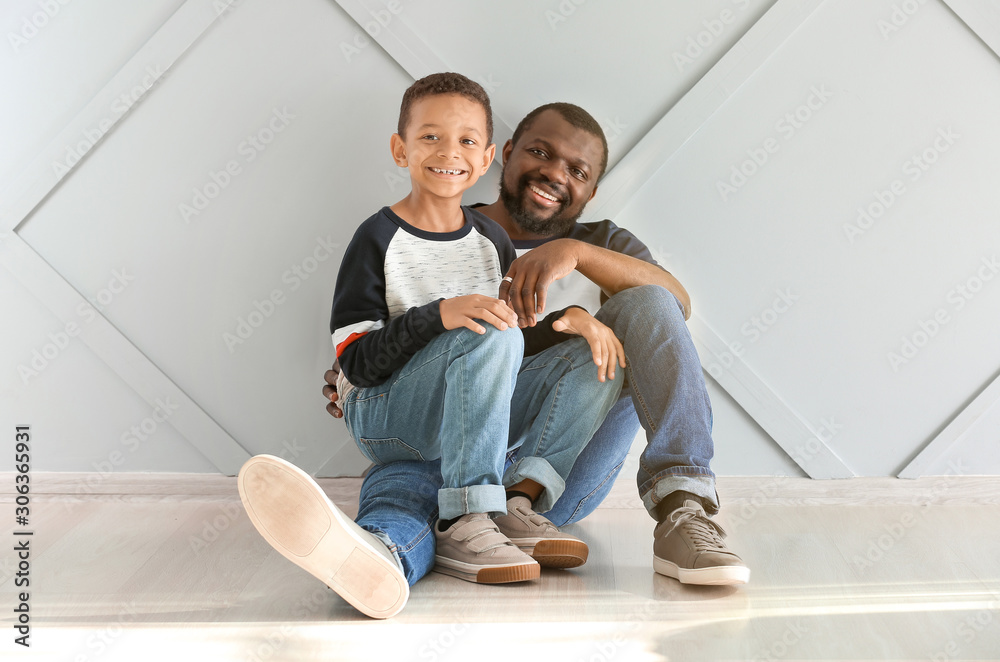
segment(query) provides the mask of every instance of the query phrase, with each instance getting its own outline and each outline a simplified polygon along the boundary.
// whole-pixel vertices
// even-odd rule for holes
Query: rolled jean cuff
[[[664,498],[675,491],[682,490],[702,498],[707,503],[706,510],[707,514],[713,515],[719,511],[719,505],[714,476],[708,475],[687,475],[667,474],[658,478],[651,489],[642,494],[642,501],[651,517],[656,520],[656,507]]]
[[[565,489],[565,481],[555,470],[547,460],[532,456],[528,456],[518,460],[505,471],[503,485],[508,488],[526,479],[530,479],[542,485],[544,489],[540,496],[533,504],[532,509],[539,513],[543,513],[551,510]]]
[[[475,485],[461,488],[443,488],[438,491],[439,518],[444,520],[456,518],[468,513],[485,513],[506,514],[506,499],[504,487],[500,485]]]

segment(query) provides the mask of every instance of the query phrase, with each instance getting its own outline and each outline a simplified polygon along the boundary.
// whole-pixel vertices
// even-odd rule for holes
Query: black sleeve
[[[417,352],[445,330],[440,315],[440,299],[422,306],[412,308],[402,315],[388,322],[384,327],[367,333],[345,347],[339,357],[341,367],[350,383],[361,388],[380,385],[396,370],[401,367]]]
[[[578,335],[555,331],[552,328],[553,322],[559,319],[571,308],[578,308],[586,310],[580,306],[573,305],[551,313],[533,327],[527,327],[522,330],[524,337],[524,356],[531,356],[564,341],[579,337]]]
[[[386,249],[397,227],[376,214],[359,227],[347,248],[338,274],[331,316],[331,328],[341,368],[349,381],[356,386],[374,386],[382,383],[428,342],[444,331],[440,316],[439,300],[409,310],[390,321],[386,302],[384,266]]]

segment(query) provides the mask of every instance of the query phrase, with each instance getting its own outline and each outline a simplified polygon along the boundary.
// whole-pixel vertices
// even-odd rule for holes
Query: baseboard
[[[752,502],[757,505],[864,505],[921,504],[960,505],[965,504],[1000,505],[1000,476],[943,476],[902,479],[891,477],[865,477],[837,480],[814,480],[809,478],[768,476],[751,477],[719,476],[716,482],[722,503]],[[167,499],[225,500],[238,498],[236,478],[214,474],[158,473],[32,472],[31,477],[31,499],[107,499],[140,500],[144,498]],[[633,480],[622,476],[601,506],[605,508],[642,508]],[[317,481],[336,501],[356,499],[362,478],[324,478]],[[0,472],[0,502],[13,502],[16,495],[14,472]]]

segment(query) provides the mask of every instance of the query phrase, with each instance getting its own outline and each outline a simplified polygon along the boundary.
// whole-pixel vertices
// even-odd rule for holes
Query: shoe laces
[[[683,526],[698,551],[727,551],[723,538],[726,534],[722,527],[705,515],[704,510],[699,507],[681,506],[673,511],[668,518],[674,523],[666,535],[668,536],[676,529]]]

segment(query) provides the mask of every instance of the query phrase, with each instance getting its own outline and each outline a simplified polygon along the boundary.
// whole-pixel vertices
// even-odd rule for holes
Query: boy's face
[[[428,95],[415,102],[410,109],[410,118],[405,130],[405,137],[393,134],[390,145],[394,160],[399,166],[408,168],[414,192],[445,198],[459,197],[487,171],[495,155],[495,144],[488,144],[485,111],[481,105],[460,95]]]

